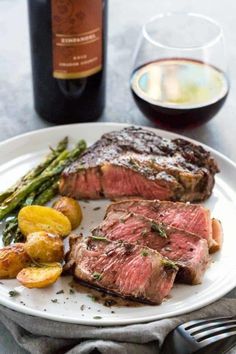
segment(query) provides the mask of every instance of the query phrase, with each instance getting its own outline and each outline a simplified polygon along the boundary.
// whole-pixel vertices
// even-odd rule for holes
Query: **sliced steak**
[[[222,225],[220,221],[214,218],[212,220],[212,233],[214,242],[211,247],[210,250],[211,253],[213,253],[221,249],[223,241],[223,232]]]
[[[219,222],[215,219],[211,219],[210,210],[199,204],[195,204],[176,202],[153,200],[134,200],[126,200],[110,204],[107,209],[107,213],[114,211],[122,211],[133,212],[136,214],[142,215],[152,219],[159,223],[164,223],[167,225],[193,233],[202,238],[206,239],[211,253],[220,249],[222,242],[222,228],[217,227]]]
[[[189,284],[196,284],[201,283],[202,278],[209,263],[209,254],[207,241],[191,233],[156,222],[143,216],[132,213],[120,212],[110,212],[102,223],[92,231],[92,235],[105,237],[113,241],[121,240],[130,243],[146,246],[158,251],[164,256],[177,263],[180,269],[176,278],[181,282]]]
[[[211,155],[203,147],[195,145],[183,139],[168,139],[157,136],[154,132],[140,128],[129,127],[120,131],[116,131],[106,134],[82,154],[80,158],[66,169],[63,173],[60,182],[60,193],[71,197],[95,199],[106,197],[112,199],[134,196],[147,199],[190,201],[198,201],[203,200],[210,196],[214,183],[214,176],[218,171],[217,164]]]
[[[70,250],[66,257],[66,263],[65,270],[69,271],[81,282],[86,285],[126,298],[146,303],[155,304],[160,304],[164,298],[168,295],[172,287],[178,268],[176,265],[163,257],[156,251],[137,245],[119,242],[111,242],[105,239],[100,240],[92,237],[86,238],[77,235],[70,237]]]

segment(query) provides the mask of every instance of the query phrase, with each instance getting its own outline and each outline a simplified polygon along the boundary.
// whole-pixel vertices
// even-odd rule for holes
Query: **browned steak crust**
[[[94,144],[75,162],[64,171],[60,183],[60,193],[78,198],[84,198],[97,199],[103,197],[114,199],[127,196],[136,196],[148,199],[191,201],[198,201],[203,200],[210,196],[214,183],[214,176],[219,170],[215,161],[208,151],[199,145],[195,145],[183,139],[168,139],[157,136],[153,131],[134,127],[129,127],[120,131],[116,131],[105,134]]]

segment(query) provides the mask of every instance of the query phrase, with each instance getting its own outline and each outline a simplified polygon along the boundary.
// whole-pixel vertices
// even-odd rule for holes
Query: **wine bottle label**
[[[61,79],[73,79],[87,77],[96,73],[102,69],[102,0],[52,0],[52,21],[53,73],[53,77]]]

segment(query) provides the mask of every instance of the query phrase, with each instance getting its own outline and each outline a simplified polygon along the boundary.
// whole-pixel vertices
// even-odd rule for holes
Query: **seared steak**
[[[211,155],[203,147],[195,145],[183,139],[168,139],[157,136],[154,132],[139,128],[129,127],[122,130],[105,134],[94,144],[75,162],[63,171],[60,183],[60,193],[71,197],[95,199],[104,197],[114,199],[130,196],[135,196],[147,199],[190,201],[198,201],[203,200],[210,196],[214,183],[214,176],[218,171],[217,164]]]
[[[124,212],[114,211],[109,213],[104,221],[96,228],[91,232],[95,236],[101,236],[113,241],[121,240],[129,243],[143,245],[158,251],[164,256],[177,263],[180,269],[176,278],[181,282],[192,284],[196,284],[201,283],[202,278],[209,263],[209,255],[207,241],[191,233],[168,226],[143,216]]]
[[[168,295],[172,287],[178,267],[172,262],[161,256],[158,252],[139,245],[130,244],[119,242],[111,242],[105,239],[96,239],[92,237],[86,238],[74,235],[70,239],[70,250],[66,257],[67,262],[65,268],[71,272],[80,282],[89,286],[123,297],[150,304],[160,304],[164,298]]]
[[[164,223],[167,225],[193,233],[207,240],[210,252],[214,252],[220,249],[222,242],[222,232],[219,221],[215,219],[211,219],[210,210],[199,204],[195,204],[176,202],[153,200],[139,200],[127,200],[114,203],[109,205],[107,212],[108,213],[112,211],[126,211],[145,216],[154,220],[159,223]]]

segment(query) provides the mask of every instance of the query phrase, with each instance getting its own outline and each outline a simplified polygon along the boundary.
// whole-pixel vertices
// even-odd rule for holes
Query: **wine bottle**
[[[106,55],[107,13],[107,0],[28,0],[29,22],[34,99],[34,106],[37,113],[47,121],[58,124],[92,121],[96,120],[102,113],[105,103],[105,77]]]

